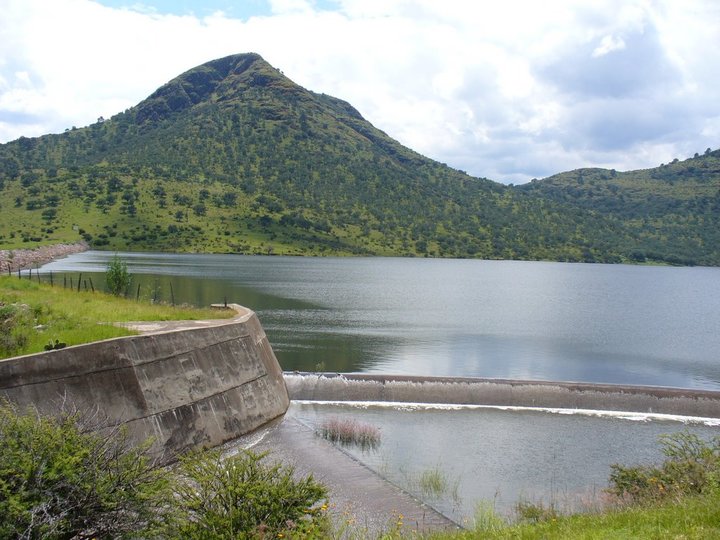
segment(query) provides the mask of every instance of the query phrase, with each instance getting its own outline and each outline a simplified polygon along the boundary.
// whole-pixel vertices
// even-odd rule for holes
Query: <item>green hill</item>
[[[215,60],[191,70],[167,83],[138,105],[106,120],[61,134],[27,138],[0,145],[0,248],[15,248],[84,238],[98,249],[295,254],[349,254],[466,257],[619,262],[650,251],[660,260],[720,265],[720,255],[708,247],[692,244],[693,250],[678,251],[664,232],[643,231],[632,219],[537,189],[512,188],[486,179],[474,178],[410,151],[370,124],[347,102],[300,88],[256,54],[242,54]],[[693,221],[687,221],[675,231],[679,238],[696,235]]]
[[[580,169],[555,175],[546,179],[521,186],[518,189],[541,200],[550,200],[599,213],[617,223],[621,223],[634,240],[637,247],[630,252],[630,259],[639,262],[651,260],[685,264],[704,264],[717,265],[720,260],[720,150],[712,151],[708,148],[704,154],[682,161],[677,160],[651,169],[622,172],[604,169]]]

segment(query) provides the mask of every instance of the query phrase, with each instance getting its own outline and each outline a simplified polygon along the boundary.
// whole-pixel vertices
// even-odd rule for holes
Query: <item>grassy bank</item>
[[[50,344],[76,345],[106,339],[135,334],[132,330],[112,325],[117,322],[135,321],[215,319],[234,316],[234,312],[154,304],[116,297],[100,292],[76,291],[9,276],[0,276],[0,358],[42,352]]]
[[[475,529],[453,533],[440,533],[429,536],[427,540],[521,539],[525,540],[558,539],[609,539],[711,539],[720,538],[720,498],[717,493],[694,496],[684,496],[661,502],[623,509],[610,510],[601,513],[554,517],[541,522],[507,525],[502,519],[488,512],[478,515]]]

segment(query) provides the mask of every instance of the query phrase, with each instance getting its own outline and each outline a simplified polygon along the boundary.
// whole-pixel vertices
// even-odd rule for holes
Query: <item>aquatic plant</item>
[[[458,477],[452,482],[447,473],[438,464],[434,467],[423,471],[417,479],[417,485],[424,497],[437,498],[448,496],[452,499],[455,504],[460,504],[459,488],[460,480]]]
[[[366,423],[351,419],[347,419],[331,418],[323,423],[320,427],[319,434],[324,438],[334,443],[359,446],[362,450],[375,449],[380,445],[381,436],[379,428]]]

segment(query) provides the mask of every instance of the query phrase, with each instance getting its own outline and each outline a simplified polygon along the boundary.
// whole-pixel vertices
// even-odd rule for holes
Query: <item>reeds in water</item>
[[[359,446],[362,450],[375,449],[380,445],[381,436],[379,428],[353,419],[332,418],[327,420],[320,426],[319,433],[322,437],[334,443],[339,443],[343,445],[349,445]]]

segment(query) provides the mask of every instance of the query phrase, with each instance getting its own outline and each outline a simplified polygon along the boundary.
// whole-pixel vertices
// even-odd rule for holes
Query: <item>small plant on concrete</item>
[[[373,449],[377,448],[380,444],[380,430],[376,427],[369,424],[350,419],[331,418],[323,423],[320,427],[319,434],[324,438],[332,442],[347,445],[353,445],[358,446],[364,450]]]
[[[119,296],[127,293],[132,279],[130,272],[129,274],[127,263],[120,259],[118,255],[115,255],[109,262],[106,271],[106,283],[109,292],[115,296]]]

